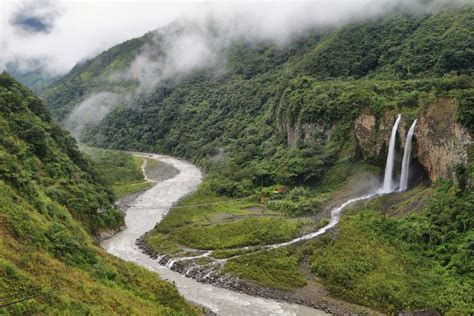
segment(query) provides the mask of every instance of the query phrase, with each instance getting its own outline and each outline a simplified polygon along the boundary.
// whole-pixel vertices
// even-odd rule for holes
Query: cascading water
[[[405,191],[407,189],[408,183],[409,170],[411,151],[412,139],[414,132],[417,120],[415,119],[410,128],[407,134],[404,151],[401,174],[400,182],[400,186],[399,190],[401,191]]]
[[[393,175],[393,169],[395,157],[395,149],[396,135],[399,123],[401,118],[401,114],[398,114],[397,118],[394,125],[393,124],[389,145],[389,149],[387,157],[386,167],[385,171],[383,187],[381,191],[383,193],[389,193],[393,191],[393,183],[392,179]]]

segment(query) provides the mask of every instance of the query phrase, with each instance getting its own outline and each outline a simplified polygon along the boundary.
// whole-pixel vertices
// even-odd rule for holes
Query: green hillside
[[[74,139],[65,131],[52,121],[46,108],[38,98],[4,72],[0,77],[0,234],[0,314],[8,314],[130,314],[198,314],[197,310],[187,304],[172,285],[159,279],[155,274],[106,254],[92,238],[102,230],[113,229],[123,226],[123,214],[113,206],[113,196],[105,181],[92,164],[90,160],[80,153]]]
[[[469,7],[462,10],[446,9],[430,16],[415,16],[401,11],[376,19],[323,31],[308,31],[283,47],[264,42],[237,41],[220,52],[227,60],[224,73],[216,77],[216,68],[199,71],[177,81],[169,80],[158,85],[150,97],[130,101],[135,106],[121,105],[107,118],[108,122],[92,132],[90,142],[101,146],[155,150],[175,153],[193,158],[207,156],[206,150],[211,150],[245,134],[242,130],[261,118],[260,124],[270,125],[268,133],[275,134],[275,127],[283,122],[275,120],[275,108],[287,101],[285,97],[294,89],[309,89],[301,81],[317,82],[320,89],[333,88],[317,96],[317,100],[301,100],[301,104],[313,103],[312,113],[303,113],[306,121],[312,122],[318,119],[328,126],[344,115],[350,115],[346,109],[324,109],[326,113],[318,113],[316,108],[325,102],[324,98],[346,93],[345,101],[354,116],[357,111],[350,102],[364,106],[375,102],[379,108],[385,106],[386,100],[367,101],[368,94],[379,94],[378,87],[405,102],[416,102],[418,92],[432,89],[426,78],[435,79],[446,74],[471,74],[473,69],[473,8]],[[43,93],[53,116],[61,122],[76,104],[95,93],[103,91],[121,92],[133,90],[139,83],[131,80],[112,81],[106,79],[116,72],[126,70],[146,43],[153,45],[160,51],[160,44],[150,40],[154,33],[148,33],[143,37],[128,41],[104,52],[95,58],[77,66],[67,75]],[[240,127],[232,127],[231,119],[242,123]],[[407,92],[405,96],[397,96],[397,88]],[[290,124],[298,118],[294,117],[288,117]],[[233,133],[225,137],[221,137],[224,132]],[[363,84],[367,89],[356,89]],[[329,116],[322,119],[320,114]],[[193,128],[187,128],[188,122]],[[217,141],[220,137],[226,141]],[[332,101],[338,105],[342,102]]]

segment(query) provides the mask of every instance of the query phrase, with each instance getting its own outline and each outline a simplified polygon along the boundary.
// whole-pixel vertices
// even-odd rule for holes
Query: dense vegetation
[[[108,185],[112,187],[112,190],[116,199],[138,192],[145,190],[150,187],[151,184],[143,178],[141,168],[144,158],[140,156],[134,156],[130,153],[100,149],[84,146],[80,150],[90,156],[95,166],[102,175]]]
[[[26,70],[22,70],[22,65],[15,63],[8,63],[5,70],[12,76],[29,88],[35,93],[37,94],[43,91],[51,85],[59,77],[56,75],[50,74],[41,64],[39,61],[30,61],[30,62]]]
[[[445,8],[432,14],[415,15],[398,10],[380,18],[325,30],[309,31],[283,47],[264,42],[237,41],[222,51],[227,61],[224,71],[210,67],[179,78],[162,82],[148,95],[118,106],[97,126],[84,131],[83,139],[94,146],[168,153],[194,160],[208,172],[203,187],[172,210],[147,238],[148,243],[157,253],[184,254],[191,248],[219,250],[213,254],[218,257],[231,256],[234,247],[266,244],[289,239],[324,224],[324,211],[334,198],[341,197],[351,177],[360,177],[364,173],[377,174],[384,165],[384,149],[378,158],[362,162],[361,149],[354,136],[354,119],[365,110],[380,118],[386,113],[400,113],[409,118],[418,117],[428,105],[441,98],[453,99],[458,107],[457,121],[472,134],[474,118],[473,107],[474,9],[470,6],[461,9]],[[280,250],[250,254],[229,260],[223,270],[264,285],[288,290],[306,284],[298,266],[305,260],[311,260],[313,274],[319,275],[333,295],[386,312],[430,308],[445,312],[473,313],[474,308],[470,291],[473,276],[472,257],[472,154],[468,166],[456,166],[456,177],[450,182],[439,181],[432,186],[376,199],[343,218],[337,239],[325,238]],[[126,69],[145,44],[160,46],[150,40],[152,34],[121,44],[78,66],[44,94],[55,118],[63,120],[77,103],[99,91],[132,91],[139,83],[132,81],[115,83],[105,79],[116,71]],[[205,207],[196,205],[219,202]]]
[[[120,105],[97,127],[85,132],[84,139],[95,146],[169,153],[194,160],[208,169],[216,168],[223,177],[215,181],[217,193],[229,195],[246,195],[255,187],[276,184],[314,184],[322,180],[322,176],[328,168],[340,159],[358,157],[357,146],[350,137],[353,119],[366,108],[377,114],[391,109],[402,111],[413,118],[420,110],[420,106],[439,96],[455,97],[465,106],[459,118],[468,125],[472,118],[469,97],[472,93],[472,58],[460,69],[447,69],[436,65],[445,51],[455,49],[462,56],[472,54],[472,7],[461,10],[443,10],[431,16],[415,16],[402,12],[395,12],[381,18],[324,31],[313,31],[302,35],[286,46],[280,47],[267,43],[238,42],[223,51],[227,61],[223,74],[216,76],[214,68],[197,71],[187,77],[160,83],[151,94],[132,102],[132,106]],[[117,85],[105,78],[130,64],[145,41],[160,50],[159,44],[150,41],[151,33],[140,38],[117,46],[101,54],[95,59],[77,67],[44,94],[51,109],[58,119],[64,118],[70,110],[70,106],[103,89],[116,91],[136,86],[137,82],[125,81]],[[309,137],[293,138],[293,134],[301,134],[308,124],[312,126]],[[440,43],[435,49],[430,49],[426,37]],[[356,75],[346,70],[361,67],[365,69],[362,74]],[[411,69],[400,76],[400,69]],[[366,64],[366,59],[377,60]],[[229,175],[236,181],[228,181]],[[384,164],[382,159],[375,164]]]
[[[474,197],[472,189],[464,191],[444,181],[440,181],[429,188],[415,189],[400,196],[387,196],[377,199],[358,209],[356,214],[344,217],[337,240],[324,239],[315,245],[312,262],[314,272],[324,278],[329,289],[341,297],[385,311],[410,310],[428,307],[444,312],[470,314],[473,310],[472,292],[474,276],[473,255],[473,222]]]
[[[0,314],[54,314],[58,312],[72,314],[198,314],[197,310],[187,304],[172,285],[159,279],[155,274],[106,254],[93,240],[91,234],[97,234],[99,230],[115,228],[123,224],[123,214],[114,208],[112,193],[91,162],[80,153],[74,140],[71,136],[51,120],[45,106],[24,87],[4,73],[0,75],[0,270]]]

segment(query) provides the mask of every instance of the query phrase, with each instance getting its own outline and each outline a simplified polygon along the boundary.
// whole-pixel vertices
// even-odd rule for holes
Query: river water
[[[127,228],[103,243],[103,247],[110,253],[125,260],[133,262],[159,274],[160,277],[174,283],[182,295],[188,300],[205,307],[220,315],[328,315],[325,312],[300,305],[286,303],[252,296],[221,288],[212,285],[200,283],[177,272],[171,270],[161,265],[155,260],[146,255],[136,246],[135,241],[145,233],[153,229],[156,224],[161,221],[163,217],[172,205],[184,196],[194,191],[202,180],[202,174],[197,167],[187,162],[168,156],[147,154],[148,157],[170,164],[179,170],[179,174],[172,178],[158,183],[138,197],[132,206],[128,209],[125,220]]]

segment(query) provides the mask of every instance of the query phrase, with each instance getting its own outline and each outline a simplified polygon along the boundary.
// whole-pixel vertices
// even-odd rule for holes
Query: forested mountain
[[[90,161],[81,153],[71,135],[53,122],[44,104],[27,89],[4,72],[0,77],[0,231],[0,291],[2,295],[0,303],[0,314],[41,314],[68,313],[78,314],[171,313],[197,313],[178,293],[174,286],[160,279],[154,274],[106,254],[92,239],[102,230],[118,229],[123,223],[123,213],[116,209],[111,191]]]
[[[263,286],[289,291],[314,282],[308,275],[319,276],[332,295],[385,312],[431,308],[443,312],[472,313],[473,261],[473,167],[474,91],[472,74],[474,66],[474,7],[467,5],[463,7],[445,7],[429,13],[412,13],[399,9],[380,17],[329,28],[306,30],[285,44],[236,38],[221,46],[219,30],[211,26],[202,29],[178,23],[115,46],[95,58],[80,64],[42,93],[54,118],[76,131],[85,143],[99,147],[167,153],[193,160],[207,171],[206,180],[198,192],[183,203],[190,205],[250,196],[259,204],[233,204],[227,207],[173,209],[146,239],[155,255],[183,253],[181,248],[215,250],[225,257],[236,247],[262,245],[291,239],[319,226],[333,199],[351,196],[357,188],[382,174],[392,126],[398,112],[403,114],[396,144],[399,167],[407,132],[414,119],[418,119],[414,140],[412,190],[380,197],[356,207],[343,217],[337,237],[323,238],[297,246],[240,257],[227,263],[223,271]],[[215,49],[212,60],[184,70],[168,69],[170,42],[189,32],[189,27]],[[92,121],[83,113],[86,109],[98,114]],[[349,189],[354,178],[364,179]],[[190,60],[178,60],[175,68]]]
[[[59,75],[54,75],[50,73],[38,62],[33,61],[28,65],[27,69],[22,69],[21,65],[17,63],[8,63],[5,70],[13,77],[36,93],[43,91],[57,79],[59,78]]]
[[[335,84],[358,86],[361,79],[363,84],[386,85],[383,81],[407,80],[411,85],[417,85],[418,79],[436,78],[449,73],[453,75],[470,74],[473,69],[473,8],[462,9],[452,10],[445,9],[433,15],[414,15],[402,11],[392,13],[380,18],[325,30],[309,31],[300,35],[287,45],[277,45],[267,42],[255,42],[242,39],[220,49],[219,53],[224,56],[225,62],[212,65],[186,76],[178,75],[158,83],[149,94],[122,103],[111,116],[119,125],[128,124],[136,135],[131,135],[130,139],[118,138],[129,144],[131,140],[141,139],[141,145],[149,147],[158,146],[160,150],[170,150],[171,145],[156,142],[172,142],[173,133],[187,133],[178,124],[166,122],[182,121],[190,104],[195,108],[199,103],[201,110],[209,109],[220,122],[213,130],[213,134],[220,135],[227,118],[235,117],[234,111],[243,111],[253,120],[264,112],[271,116],[282,95],[288,94],[302,78],[322,84],[329,81]],[[186,32],[186,26],[177,26],[177,30],[166,28],[126,42],[104,52],[95,58],[78,65],[43,94],[54,117],[61,121],[82,101],[104,91],[121,93],[133,91],[140,84],[140,78],[121,76],[137,58],[151,50],[158,61],[164,54],[166,42],[163,34],[170,32]],[[164,111],[167,117],[160,115],[161,123],[152,125],[133,116],[143,116],[151,121],[157,121],[146,112]],[[216,136],[211,135],[203,139],[204,143],[196,144],[197,149],[215,140]],[[308,113],[304,119],[310,121],[322,119],[320,115],[316,118],[314,113]],[[173,102],[178,104],[172,112],[164,108]],[[399,89],[415,94],[414,86]],[[215,123],[199,120],[198,128],[206,124]],[[246,105],[235,100],[245,98]],[[217,102],[224,104],[230,109],[223,109]],[[217,96],[218,101],[211,101],[212,96]],[[105,138],[109,144],[115,140]],[[115,129],[112,134],[121,133]],[[157,70],[156,77],[162,75]],[[232,98],[223,102],[222,98]],[[197,137],[194,129],[192,137]],[[200,103],[205,99],[208,104]],[[158,107],[152,111],[149,107]],[[325,123],[331,123],[324,117]]]
[[[469,7],[462,9],[444,9],[432,15],[413,15],[400,10],[379,18],[327,30],[308,31],[283,47],[269,43],[240,40],[222,48],[219,53],[226,57],[224,66],[220,63],[158,82],[149,93],[137,92],[135,97],[129,97],[142,82],[129,77],[118,81],[110,78],[126,71],[135,60],[151,50],[158,61],[164,53],[166,32],[186,32],[178,27],[169,27],[119,45],[76,67],[43,94],[55,118],[65,121],[72,109],[84,100],[92,99],[102,92],[110,92],[121,96],[100,125],[82,131],[85,141],[98,146],[125,149],[136,149],[172,153],[195,160],[211,157],[222,151],[231,156],[236,164],[252,167],[249,163],[262,160],[266,174],[255,181],[274,183],[277,176],[286,182],[312,181],[321,173],[317,166],[323,166],[325,161],[335,161],[342,149],[348,150],[351,138],[343,137],[340,143],[329,151],[320,149],[325,143],[324,138],[300,137],[306,125],[317,125],[310,133],[344,135],[353,128],[351,123],[363,110],[369,110],[379,116],[389,111],[403,109],[413,117],[422,102],[434,97],[448,95],[464,100],[471,90],[471,75],[473,68],[473,8]],[[468,125],[473,120],[468,101],[462,101],[459,120]],[[290,160],[295,161],[295,169],[284,172],[280,169]],[[101,114],[103,106],[99,101],[89,108]],[[276,153],[281,144],[284,151]],[[285,150],[288,144],[295,150]],[[356,155],[356,147],[351,155]]]

